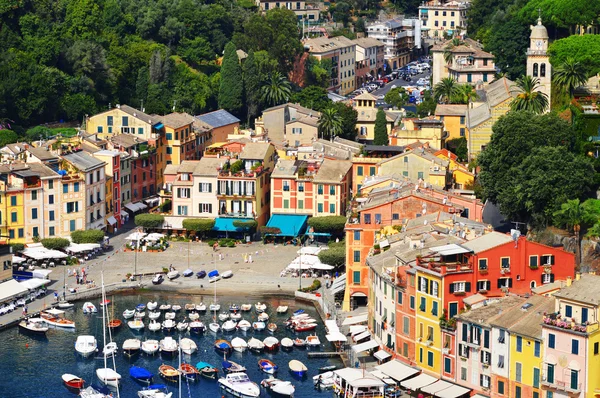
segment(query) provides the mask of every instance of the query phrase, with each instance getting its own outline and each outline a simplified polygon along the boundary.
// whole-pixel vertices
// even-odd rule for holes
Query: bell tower
[[[548,48],[548,42],[549,38],[547,30],[543,24],[542,26],[541,10],[538,10],[539,14],[536,25],[530,27],[531,31],[530,38],[530,44],[527,53],[527,75],[539,79],[539,90],[547,95],[549,106],[551,102],[551,65],[549,61],[549,57],[547,52]]]

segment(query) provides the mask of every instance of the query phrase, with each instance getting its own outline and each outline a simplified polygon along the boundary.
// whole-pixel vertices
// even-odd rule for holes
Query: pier
[[[345,353],[341,352],[336,352],[338,351],[334,352],[309,352],[308,355],[309,358],[329,358],[340,357]]]

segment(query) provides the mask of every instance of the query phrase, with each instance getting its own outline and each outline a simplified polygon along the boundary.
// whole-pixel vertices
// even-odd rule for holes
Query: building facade
[[[330,38],[323,37],[306,40],[304,44],[311,55],[321,61],[327,59],[332,61],[332,78],[328,89],[343,95],[347,95],[356,89],[355,82],[356,72],[356,45],[353,41],[342,36]]]
[[[536,26],[531,26],[530,43],[527,53],[527,60],[526,75],[539,80],[539,90],[548,98],[548,107],[546,111],[550,111],[552,84],[552,66],[549,61],[548,47],[549,43],[549,38],[547,30],[543,24],[541,18],[538,18]]]
[[[367,26],[367,36],[381,42],[385,45],[384,54],[385,61],[392,70],[388,70],[384,68],[384,74],[391,73],[393,69],[399,68],[410,62],[413,50],[421,47],[421,23],[416,19],[409,19],[402,16],[397,18],[384,21],[375,22]]]
[[[486,84],[493,81],[496,71],[493,54],[483,51],[481,44],[471,39],[466,39],[456,46],[452,44],[452,41],[447,41],[434,45],[431,51],[433,56],[432,71],[432,81],[433,87],[443,79],[449,77],[462,84],[469,84],[474,85],[479,83]],[[448,59],[448,52],[450,55]]]
[[[353,41],[356,45],[356,88],[362,87],[364,83],[378,79],[383,75],[383,70],[385,50],[385,45],[378,40],[371,37],[364,38],[356,39]]]
[[[452,36],[460,36],[467,32],[467,13],[470,3],[466,1],[445,0],[441,1],[425,1],[419,8],[419,20],[421,24],[421,29],[424,35],[430,38],[443,39]]]

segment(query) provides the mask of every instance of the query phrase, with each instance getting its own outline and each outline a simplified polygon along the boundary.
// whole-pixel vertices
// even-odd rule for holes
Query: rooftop
[[[120,152],[116,150],[100,150],[96,152],[93,154],[99,156],[115,157],[120,156]]]
[[[233,115],[225,110],[221,109],[219,110],[196,116],[196,118],[212,128],[216,128],[221,127],[240,122],[238,118]]]
[[[490,325],[510,330],[511,332],[537,339],[541,338],[543,316],[543,312],[552,312],[554,309],[554,298],[542,296],[531,296],[524,301],[521,305],[516,305],[509,309],[502,308],[497,316],[488,320]]]
[[[29,153],[37,158],[41,161],[57,160],[58,156],[54,155],[50,150],[46,149],[46,147],[29,147],[28,150]]]
[[[467,111],[467,105],[449,104],[437,104],[435,111],[435,116],[465,116]]]
[[[114,146],[118,146],[124,148],[124,149],[133,147],[141,143],[145,143],[146,141],[131,134],[120,134],[109,137],[110,141],[112,142]]]
[[[174,129],[178,129],[192,124],[194,122],[194,118],[192,115],[185,113],[180,113],[174,112],[167,115],[160,117],[164,125]]]
[[[511,309],[516,306],[521,306],[526,300],[525,298],[514,295],[511,295],[502,297],[492,301],[488,299],[487,304],[477,308],[469,310],[461,314],[457,315],[457,319],[466,322],[478,324],[486,327],[490,327],[489,321],[503,312]]]
[[[384,46],[384,43],[374,38],[370,37],[363,37],[365,38],[361,38],[353,40],[353,41],[356,45],[361,47],[364,48]]]
[[[322,37],[305,40],[304,44],[305,48],[308,48],[310,52],[315,53],[325,53],[347,47],[356,45],[353,41],[343,36],[332,37],[334,38]]]
[[[117,105],[117,108],[124,112],[141,120],[154,126],[155,125],[161,122],[160,117],[154,116],[149,115],[128,105]]]
[[[193,173],[198,163],[198,161],[185,160],[180,163],[180,164],[177,169],[178,174],[179,173]]]
[[[497,232],[494,231],[463,244],[464,247],[469,249],[475,253],[479,253],[505,244],[513,241],[512,237],[509,235]]]
[[[326,183],[328,182],[339,183],[344,177],[352,167],[352,162],[348,161],[328,159],[326,157],[323,161],[316,174],[313,181]]]
[[[63,155],[63,159],[67,161],[77,168],[81,171],[85,172],[90,171],[105,165],[105,162],[101,161],[86,153],[87,152],[79,151],[81,152],[76,152],[65,155]]]
[[[277,163],[271,176],[272,178],[281,177],[294,177],[296,173],[297,169],[297,160],[291,160],[279,159]]]
[[[203,157],[198,161],[195,169],[193,175],[197,176],[212,177],[218,177],[218,170],[226,160],[225,158],[207,157]]]
[[[245,160],[264,160],[266,157],[271,146],[271,143],[261,142],[250,142],[245,144],[240,154],[239,158]]]
[[[556,297],[593,305],[600,305],[600,276],[589,274],[582,274],[579,280],[574,280],[571,286],[565,287],[553,295]]]
[[[469,38],[466,38],[461,45],[457,46],[451,47],[451,52],[454,54],[468,54],[476,58],[494,58],[493,54],[483,51],[483,47],[481,43]],[[449,40],[444,42],[434,45],[431,51],[434,52],[443,52],[447,51],[447,47],[451,44],[451,40]]]

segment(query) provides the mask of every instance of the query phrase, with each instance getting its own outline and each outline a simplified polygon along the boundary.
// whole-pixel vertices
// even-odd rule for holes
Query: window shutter
[[[480,386],[483,386],[483,374],[480,374]],[[483,352],[482,353],[483,355]]]
[[[484,351],[480,351],[480,362],[483,363],[484,363]]]
[[[551,255],[551,265],[554,265],[555,263],[555,259],[554,255]]]
[[[550,281],[551,283],[554,282],[555,278],[554,274],[550,274]]]
[[[212,212],[212,204],[208,204],[208,209],[211,214]]]
[[[466,358],[469,358],[470,350],[468,346],[466,349]]]
[[[462,330],[462,341],[468,341],[468,327],[466,323],[463,323]]]
[[[199,183],[198,187],[199,185],[199,192],[202,193],[203,192],[202,183]]]
[[[471,284],[470,282],[466,282],[465,285],[465,292],[470,292],[471,290]]]
[[[502,280],[499,278],[497,281],[497,287],[500,288],[502,287]]]
[[[451,283],[449,286],[449,291],[450,293],[454,293],[454,283]]]
[[[485,348],[489,348],[490,338],[490,334],[489,330],[484,330],[484,346]]]
[[[212,191],[212,183],[208,183],[208,192],[211,193]]]
[[[512,278],[509,278],[508,280],[509,284],[509,288],[512,288],[513,287]]]
[[[417,290],[419,290],[420,292],[421,286],[422,276],[421,278],[419,275],[418,279],[417,283],[418,281]]]

